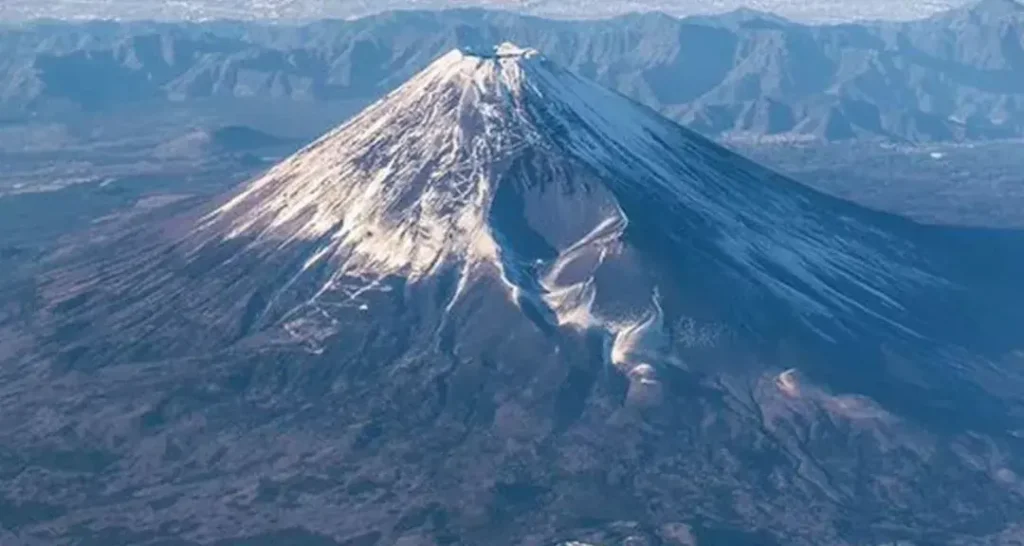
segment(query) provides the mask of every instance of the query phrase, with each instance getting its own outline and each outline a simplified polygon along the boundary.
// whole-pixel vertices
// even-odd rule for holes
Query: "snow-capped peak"
[[[400,273],[416,277],[426,273],[455,255],[467,259],[481,255],[492,256],[496,250],[487,232],[485,215],[491,198],[494,164],[524,144],[525,133],[517,128],[524,77],[523,65],[534,57],[511,45],[500,46],[487,56],[453,50],[398,89],[350,121],[268,172],[218,211],[209,220],[230,219],[230,236],[267,240],[324,240],[324,248],[314,258],[323,261],[345,255],[348,268],[377,274]]]
[[[571,87],[560,89],[564,81],[576,86],[582,81],[553,65],[534,50],[504,43],[484,53],[455,49],[370,108],[268,172],[208,219],[222,227],[224,218],[230,221],[229,236],[266,240],[330,240],[316,259],[328,259],[344,251],[349,267],[382,274],[399,273],[417,277],[452,258],[463,260],[495,255],[495,244],[486,222],[500,168],[517,154],[534,145],[546,149],[553,145],[547,128],[538,123],[534,106],[563,110],[552,99],[573,94]]]
[[[646,346],[659,338],[661,315],[649,271],[654,263],[670,263],[674,258],[657,253],[697,253],[717,262],[724,273],[745,277],[809,316],[851,311],[885,317],[900,304],[887,296],[893,285],[925,278],[914,268],[891,259],[902,251],[883,232],[860,222],[850,210],[732,155],[635,102],[557,66],[536,51],[506,43],[493,48],[452,51],[362,113],[266,173],[206,219],[205,232],[269,249],[291,244],[315,245],[303,270],[330,262],[340,275],[376,278],[397,274],[414,281],[444,268],[461,268],[463,280],[484,269],[498,270],[516,301],[538,307],[552,324],[591,324],[603,297],[595,281],[598,269],[615,269],[615,276],[635,289],[634,302],[618,302],[626,315],[599,321],[626,335],[614,353],[643,357]],[[632,291],[617,289],[620,300]]]

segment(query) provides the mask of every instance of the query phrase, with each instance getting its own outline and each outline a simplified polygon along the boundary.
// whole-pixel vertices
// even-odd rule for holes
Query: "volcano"
[[[825,196],[742,158],[623,97],[554,65],[536,51],[506,44],[491,49],[455,50],[342,126],[221,200],[150,222],[115,226],[53,257],[32,290],[31,303],[4,328],[18,335],[0,393],[3,468],[24,469],[0,489],[0,508],[11,507],[12,540],[124,544],[553,545],[571,541],[599,544],[940,544],[999,543],[1024,533],[1022,342],[1021,237],[1017,233],[925,226]]]

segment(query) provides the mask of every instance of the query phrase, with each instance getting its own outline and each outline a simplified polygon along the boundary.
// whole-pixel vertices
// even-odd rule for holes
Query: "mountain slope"
[[[11,344],[11,364],[0,368],[4,467],[19,476],[0,492],[19,517],[5,524],[27,543],[44,531],[51,542],[243,544],[243,539],[319,544],[552,544],[569,539],[625,544],[867,544],[906,539],[927,543],[998,543],[1015,535],[1023,502],[1019,468],[1021,401],[1019,272],[1020,235],[928,228],[825,197],[736,156],[644,107],[561,68],[535,51],[508,45],[452,51],[364,112],[218,203],[147,225],[111,226],[52,259],[49,272],[1,325]]]

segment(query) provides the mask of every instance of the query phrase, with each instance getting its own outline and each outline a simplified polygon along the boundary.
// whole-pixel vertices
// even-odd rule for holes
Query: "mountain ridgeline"
[[[723,15],[678,19],[658,14],[633,15],[598,21],[556,21],[506,13],[468,10],[437,12],[395,12],[352,21],[325,21],[299,26],[223,22],[168,24],[144,23],[34,23],[0,28],[0,111],[9,120],[25,119],[32,113],[58,116],[69,111],[113,111],[134,104],[154,105],[228,99],[240,103],[253,102],[252,117],[266,116],[265,101],[273,101],[278,112],[309,103],[351,103],[350,113],[382,96],[449,49],[511,40],[538,48],[567,68],[612,88],[701,133],[715,137],[838,140],[874,138],[916,142],[1024,137],[1024,9],[1013,0],[987,0],[920,21],[807,26],[748,9]]]

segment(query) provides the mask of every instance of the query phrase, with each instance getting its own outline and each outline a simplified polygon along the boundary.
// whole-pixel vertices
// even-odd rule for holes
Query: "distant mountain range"
[[[394,12],[352,21],[324,21],[298,26],[234,22],[186,23],[35,23],[5,26],[0,34],[0,112],[8,121],[75,111],[113,111],[128,104],[177,103],[215,99],[274,101],[276,114],[293,106],[350,101],[360,107],[381,97],[443,52],[455,47],[512,40],[539,48],[569,69],[613,88],[702,133],[719,138],[787,138],[835,140],[874,138],[916,142],[1012,138],[1024,136],[1024,7],[1013,0],[988,0],[919,21],[811,26],[750,10],[681,19],[661,14],[630,15],[606,20],[560,21],[489,11]],[[266,112],[253,108],[254,121]]]
[[[34,0],[5,0],[0,5],[0,20],[30,19],[46,17],[63,19],[178,20],[240,19],[305,20],[321,18],[352,18],[397,9],[435,9],[475,7],[513,11],[526,14],[567,18],[595,18],[620,15],[625,13],[658,11],[678,15],[725,12],[740,7],[751,7],[806,21],[846,21],[860,19],[908,19],[924,17],[939,11],[964,4],[966,0],[917,0],[913,2],[895,2],[883,0],[627,0],[592,2],[584,0],[380,0],[372,3],[362,0],[182,0],[172,2],[160,0],[52,0],[44,3]]]

